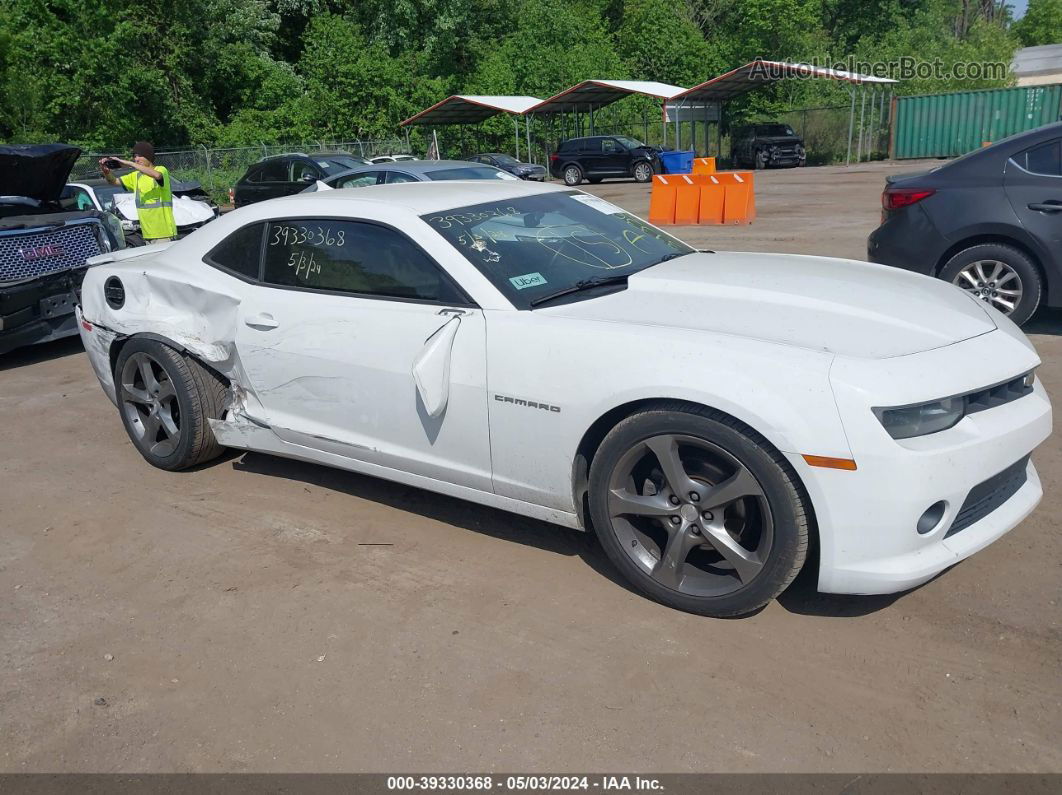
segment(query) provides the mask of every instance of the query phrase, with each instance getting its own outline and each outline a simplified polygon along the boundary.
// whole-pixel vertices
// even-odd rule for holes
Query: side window
[[[406,173],[397,171],[385,171],[387,184],[414,182],[419,181],[414,177]]]
[[[401,233],[388,228],[363,222],[322,219],[292,219],[269,223],[266,238],[263,280],[271,285],[316,289],[380,297],[414,299],[452,303],[465,302],[460,293],[434,262]]]
[[[256,223],[241,228],[231,234],[207,254],[204,259],[209,264],[253,280],[258,280],[261,257],[264,223]]]
[[[336,187],[341,188],[363,187],[377,184],[379,178],[380,172],[376,171],[370,171],[368,172],[360,172],[341,179],[337,182]]]
[[[605,138],[601,140],[601,146],[602,152],[608,154],[615,153],[621,150],[621,148],[615,140],[611,138]]]
[[[598,139],[584,139],[581,141],[580,150],[582,152],[592,152],[596,153],[601,151],[601,146]]]
[[[1052,176],[1062,176],[1062,141],[1057,140],[1036,147],[1019,156],[1019,163],[1024,158],[1026,170],[1036,174]]]
[[[256,183],[271,182],[282,182],[287,180],[287,170],[285,162],[281,160],[266,161],[248,174],[247,181]]]
[[[291,172],[292,174],[291,181],[298,182],[304,181],[308,182],[320,178],[320,170],[310,163],[303,161],[294,161],[291,165]]]

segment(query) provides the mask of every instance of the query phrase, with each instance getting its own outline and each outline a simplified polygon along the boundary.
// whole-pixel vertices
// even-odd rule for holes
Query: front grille
[[[966,414],[978,412],[1005,404],[1031,393],[1033,389],[1032,385],[1026,383],[1027,373],[1009,381],[979,390],[965,395],[966,407]]]
[[[83,267],[87,258],[101,254],[101,247],[92,224],[80,223],[34,231],[0,234],[0,282],[20,281]]]
[[[1029,456],[1025,457],[994,476],[976,486],[970,491],[951,526],[945,534],[945,538],[949,537],[979,521],[1001,506],[1015,494],[1027,481],[1027,471]]]

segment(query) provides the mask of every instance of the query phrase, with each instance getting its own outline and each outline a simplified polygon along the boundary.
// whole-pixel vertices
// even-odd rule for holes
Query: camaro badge
[[[535,408],[557,413],[561,411],[559,406],[533,401],[495,394],[494,399],[500,402],[511,403],[515,405]]]

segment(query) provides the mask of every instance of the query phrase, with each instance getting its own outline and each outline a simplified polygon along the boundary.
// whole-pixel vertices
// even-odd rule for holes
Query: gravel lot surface
[[[826,597],[803,577],[776,603],[745,620],[718,621],[667,610],[621,585],[593,537],[370,478],[255,454],[232,455],[192,473],[169,474],[147,466],[132,447],[75,338],[0,358],[0,771],[500,771],[1062,771],[1062,637],[1059,626],[1062,541],[1062,448],[1057,432],[1035,456],[1047,494],[1037,513],[997,543],[912,593],[880,598]],[[866,236],[877,223],[884,176],[920,167],[906,163],[757,173],[759,219],[750,227],[679,229],[680,236],[705,247],[864,257]],[[1062,397],[1062,312],[1042,314],[1031,327],[1049,392]],[[590,189],[643,216],[649,204],[646,186],[616,182]]]

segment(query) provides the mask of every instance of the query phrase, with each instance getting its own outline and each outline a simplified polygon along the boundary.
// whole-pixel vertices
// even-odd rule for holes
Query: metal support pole
[[[514,114],[513,118],[514,126],[515,150],[515,157],[518,162],[520,158],[520,152],[519,147],[520,143],[519,126],[518,119]]]
[[[861,89],[860,92],[861,96],[859,130],[859,136],[857,146],[857,163],[861,161],[862,157],[864,130],[864,119],[866,100],[866,93],[865,89]]]
[[[593,105],[588,105],[590,134],[592,136],[596,134],[595,124],[594,109]]]
[[[848,140],[846,156],[846,166],[850,164],[850,158],[852,146],[852,139],[854,128],[855,94],[855,89],[854,87],[850,89],[851,97],[850,114],[849,121]]]
[[[526,138],[527,158],[527,162],[534,163],[534,159],[532,153],[531,142],[530,124],[531,116],[525,116],[525,130]]]

